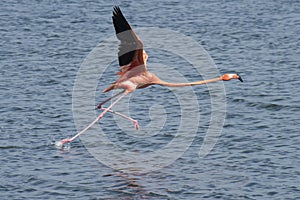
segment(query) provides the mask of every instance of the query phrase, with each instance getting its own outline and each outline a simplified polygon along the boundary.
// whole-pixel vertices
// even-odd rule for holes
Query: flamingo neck
[[[210,83],[215,82],[222,81],[222,78],[220,77],[216,78],[207,80],[198,81],[194,82],[180,83],[172,83],[160,80],[158,83],[155,84],[166,86],[169,87],[180,87],[189,86],[198,85]]]

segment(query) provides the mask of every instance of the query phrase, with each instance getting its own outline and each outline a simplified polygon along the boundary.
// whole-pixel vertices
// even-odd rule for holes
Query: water
[[[91,0],[84,3],[76,1],[5,1],[1,1],[1,40],[0,59],[1,63],[0,100],[1,121],[0,154],[1,170],[0,193],[1,199],[205,199],[300,199],[299,174],[300,141],[298,124],[300,117],[299,76],[300,6],[298,1],[269,0],[261,2],[253,1],[175,1],[124,1],[120,3],[124,13],[133,26],[146,27],[166,27],[180,32],[195,39],[206,49],[213,58],[221,72],[234,71],[240,72],[244,79],[244,83],[231,82],[225,83],[227,107],[226,119],[221,137],[209,155],[202,159],[197,156],[209,121],[209,108],[210,99],[206,86],[196,86],[196,92],[201,103],[200,109],[203,113],[197,135],[189,149],[174,163],[158,171],[145,174],[126,174],[108,167],[96,160],[79,140],[73,142],[69,151],[61,151],[54,148],[53,141],[74,135],[77,131],[74,122],[72,110],[72,91],[77,72],[83,60],[98,43],[114,33],[111,21],[112,2]],[[166,112],[171,112],[172,121],[168,117],[164,129],[159,134],[149,138],[137,148],[161,147],[173,137],[172,128],[179,120],[176,108],[176,100],[166,99],[170,90],[159,87],[152,87],[141,91],[137,91],[133,99],[142,110],[133,107],[130,113],[139,119],[141,127],[146,127],[151,120],[146,114],[155,99],[161,106],[166,102]],[[109,114],[103,121],[103,126],[111,131],[110,139],[126,148],[135,144],[131,142],[122,144],[122,139],[128,140],[129,136],[108,125],[113,122]],[[115,78],[113,75],[99,84],[99,89],[106,86]],[[192,72],[185,72],[187,77],[195,80]],[[98,100],[106,98],[99,91]]]

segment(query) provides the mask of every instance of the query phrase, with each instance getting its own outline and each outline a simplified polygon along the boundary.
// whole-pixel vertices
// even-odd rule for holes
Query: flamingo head
[[[223,81],[228,81],[232,79],[237,79],[241,81],[242,83],[243,81],[243,80],[239,74],[225,74],[222,76],[221,77]]]

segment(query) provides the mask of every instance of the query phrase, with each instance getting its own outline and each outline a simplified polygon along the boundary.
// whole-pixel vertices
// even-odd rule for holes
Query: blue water
[[[157,171],[144,174],[136,173],[124,173],[104,165],[92,156],[80,140],[76,140],[69,151],[60,151],[54,147],[53,141],[73,135],[77,132],[74,122],[72,108],[72,91],[80,65],[91,50],[100,42],[114,33],[111,18],[113,2],[91,0],[83,2],[73,0],[59,1],[46,0],[13,1],[3,0],[0,6],[0,32],[1,36],[0,49],[0,104],[0,160],[1,168],[0,199],[211,199],[300,199],[300,138],[299,134],[300,92],[300,56],[300,3],[296,1],[277,0],[255,1],[174,1],[119,1],[124,13],[133,27],[162,27],[175,30],[194,39],[205,48],[214,60],[221,72],[234,71],[240,72],[244,79],[244,84],[234,81],[225,83],[227,108],[226,119],[222,133],[212,151],[204,159],[197,156],[210,119],[209,113],[210,97],[206,86],[197,86],[196,91],[202,112],[200,125],[193,143],[181,157],[168,166]],[[165,108],[171,114],[161,132],[155,136],[146,138],[145,143],[140,146],[135,146],[135,150],[147,146],[154,148],[160,148],[172,138],[172,127],[180,120],[176,105],[176,100],[168,99],[169,90],[156,86],[135,93],[133,99],[139,107],[132,106],[130,113],[139,120],[142,127],[150,123],[149,115],[143,115],[155,103],[170,106]],[[103,126],[108,128],[110,140],[127,148],[134,143],[122,144],[122,139],[131,138],[109,126],[111,115],[107,115],[103,122]],[[97,88],[103,89],[117,77],[113,75],[106,80],[102,80]],[[98,91],[97,100],[102,100],[109,96]],[[185,76],[194,81],[193,71],[187,70]],[[153,61],[159,62],[160,58],[158,53],[153,52]]]

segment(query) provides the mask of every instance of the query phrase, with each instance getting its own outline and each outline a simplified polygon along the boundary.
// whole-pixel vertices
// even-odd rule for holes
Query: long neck
[[[198,85],[210,83],[215,82],[222,81],[222,78],[220,77],[216,78],[207,80],[198,81],[194,82],[180,83],[172,83],[164,81],[161,80],[156,83],[156,84],[170,87],[178,87],[189,86]]]

